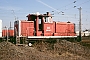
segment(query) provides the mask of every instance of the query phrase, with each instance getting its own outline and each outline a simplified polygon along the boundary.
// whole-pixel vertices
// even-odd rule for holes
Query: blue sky
[[[54,16],[53,19],[55,21],[60,21],[65,22],[70,21],[76,24],[76,28],[78,31],[79,16],[79,12],[78,8],[81,7],[82,7],[82,27],[83,31],[85,29],[90,29],[90,19],[89,21],[90,17],[89,18],[90,14],[90,6],[89,8],[90,4],[90,0],[0,0],[0,18],[3,22],[3,27],[6,26],[10,27],[9,26],[10,20],[12,23],[12,28],[14,25],[13,26],[15,19],[16,16],[17,20],[27,20],[26,15],[28,15],[30,13],[34,13],[38,12],[42,14],[42,13],[46,13],[47,11],[51,13],[51,14],[55,14],[52,16]],[[65,15],[62,15],[61,11],[65,13],[62,13]],[[52,12],[53,11],[55,12]]]

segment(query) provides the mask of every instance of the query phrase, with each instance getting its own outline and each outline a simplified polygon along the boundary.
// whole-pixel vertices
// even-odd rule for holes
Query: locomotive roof
[[[41,17],[53,17],[51,15],[43,14],[38,14],[40,15],[36,14],[30,14],[25,17],[33,16],[36,17],[36,16]]]

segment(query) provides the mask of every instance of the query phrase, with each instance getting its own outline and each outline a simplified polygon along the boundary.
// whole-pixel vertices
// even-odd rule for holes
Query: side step
[[[26,44],[27,37],[21,37],[17,36],[16,39],[16,45],[19,45]]]
[[[18,35],[16,38],[16,45],[19,44],[20,44],[20,37]]]

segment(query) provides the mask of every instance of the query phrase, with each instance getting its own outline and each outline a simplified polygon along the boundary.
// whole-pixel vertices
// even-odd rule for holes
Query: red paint
[[[9,38],[10,36],[14,36],[14,30],[8,30],[8,34]],[[2,36],[5,37],[7,36],[7,30],[2,30]]]
[[[14,24],[14,28],[15,26],[17,30],[18,35],[23,36],[33,36],[34,34],[34,22],[32,21],[16,21],[20,23]],[[18,28],[19,26],[19,30]],[[16,26],[17,26],[18,27],[16,27]]]
[[[73,23],[61,22],[56,22],[56,34],[57,32],[59,36],[75,36],[75,25]]]
[[[67,31],[67,24],[63,22],[56,22],[56,33],[61,33],[62,32],[66,33]]]
[[[54,33],[53,36],[59,36],[58,33]]]
[[[36,36],[42,36],[42,31],[37,31],[36,34]]]
[[[53,33],[55,33],[56,29],[55,31],[56,25],[55,20],[53,23]]]
[[[21,35],[24,36],[33,36],[34,32],[34,25],[33,21],[29,22],[31,21],[21,21],[21,30],[20,28],[21,32]]]
[[[44,36],[53,36],[53,33],[44,33]]]
[[[45,33],[53,33],[53,23],[44,23],[44,30],[43,28],[44,32]]]

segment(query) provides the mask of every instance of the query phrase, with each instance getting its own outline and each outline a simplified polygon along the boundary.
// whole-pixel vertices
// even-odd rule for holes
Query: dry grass
[[[0,45],[0,60],[89,60],[90,58],[89,59],[90,53],[90,49],[83,46],[79,44],[71,42],[65,40],[61,40],[63,41],[59,41],[58,43],[49,44],[51,43],[43,42],[36,43],[31,47],[25,45],[23,46],[17,46],[9,42],[1,42]]]

